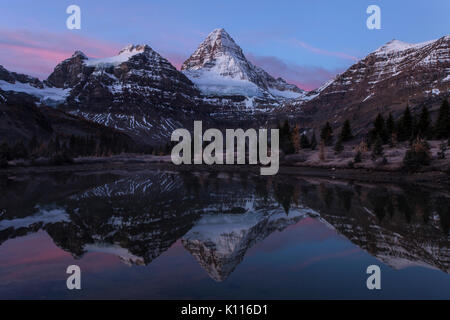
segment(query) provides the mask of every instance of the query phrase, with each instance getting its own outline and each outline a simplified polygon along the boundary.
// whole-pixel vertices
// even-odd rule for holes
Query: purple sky
[[[71,56],[75,50],[81,50],[90,57],[102,57],[114,55],[123,47],[130,43],[138,44],[144,43],[149,45],[178,67],[214,28],[224,27],[244,51],[249,60],[277,77],[281,76],[288,81],[308,90],[316,88],[366,55],[394,38],[407,42],[420,42],[438,38],[448,34],[450,23],[448,16],[450,1],[441,0],[413,1],[319,0],[242,1],[234,0],[220,1],[208,0],[131,0],[127,1],[47,0],[36,1],[17,0],[0,2],[2,17],[0,24],[0,64],[13,71],[27,73],[45,79],[58,62]],[[370,31],[366,27],[366,9],[371,4],[380,5],[382,12],[382,29]],[[72,4],[80,5],[82,12],[82,30],[68,30],[65,23],[67,18],[66,7]]]

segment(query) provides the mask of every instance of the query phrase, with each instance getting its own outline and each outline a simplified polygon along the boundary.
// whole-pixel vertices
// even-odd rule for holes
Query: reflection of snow
[[[228,277],[242,260],[247,250],[257,242],[264,239],[276,230],[280,231],[308,216],[318,215],[313,210],[307,209],[292,209],[288,216],[280,207],[269,210],[250,211],[244,214],[205,214],[188,233],[184,236],[182,241],[185,248],[191,253],[214,280],[221,281]]]
[[[122,262],[128,265],[143,265],[145,264],[143,259],[139,257],[134,255],[127,249],[123,248],[118,245],[105,243],[96,243],[92,244],[88,244],[84,246],[84,250],[88,252],[103,253],[118,256]]]
[[[0,220],[0,231],[12,227],[16,229],[24,227],[28,227],[35,223],[39,223],[48,224],[62,222],[70,222],[69,216],[64,209],[40,209],[39,212],[31,216],[9,220]]]

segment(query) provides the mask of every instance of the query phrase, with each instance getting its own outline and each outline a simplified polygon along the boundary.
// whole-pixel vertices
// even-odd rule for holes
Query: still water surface
[[[355,299],[434,298],[450,299],[450,196],[448,192],[390,185],[376,185],[290,176],[262,177],[249,174],[211,173],[184,173],[161,171],[147,171],[130,173],[46,174],[27,177],[0,177],[0,298],[55,299],[103,298],[124,299]],[[69,291],[66,287],[66,267],[73,264],[80,266],[82,273],[82,291]],[[367,266],[377,264],[382,270],[382,291],[369,291],[366,286]]]

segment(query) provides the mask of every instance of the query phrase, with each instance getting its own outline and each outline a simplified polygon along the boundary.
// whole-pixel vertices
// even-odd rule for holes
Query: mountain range
[[[252,247],[303,220],[313,219],[327,227],[332,234],[343,236],[356,248],[369,254],[395,270],[418,266],[450,273],[450,241],[448,212],[450,201],[446,193],[408,187],[394,187],[361,183],[349,184],[336,181],[285,177],[281,180],[269,181],[253,177],[155,171],[133,173],[115,172],[90,174],[80,173],[63,177],[55,175],[40,175],[22,179],[12,179],[0,185],[0,246],[9,240],[42,231],[46,232],[57,246],[78,259],[89,252],[100,252],[117,256],[126,264],[149,265],[179,241],[214,281],[225,281],[245,259]],[[48,192],[41,193],[43,184]],[[95,203],[95,215],[91,210]]]
[[[357,134],[366,133],[369,126],[378,113],[386,115],[391,112],[395,119],[399,117],[407,105],[418,111],[425,104],[432,113],[436,112],[443,99],[448,99],[450,91],[450,36],[445,36],[437,40],[414,44],[408,44],[394,39],[353,65],[343,73],[337,76],[317,90],[309,93],[309,100],[297,100],[287,106],[288,110],[295,112],[300,111],[300,116],[312,127],[318,127],[328,120],[333,126],[338,126],[348,119],[352,121],[352,125]]]
[[[448,99],[450,91],[450,36],[418,44],[409,44],[393,40],[353,65],[347,70],[316,90],[307,92],[279,78],[274,77],[248,61],[242,50],[224,29],[216,29],[208,36],[178,70],[167,60],[147,45],[129,45],[112,57],[94,59],[79,51],[57,65],[45,81],[25,75],[11,72],[0,66],[0,108],[4,110],[0,116],[0,122],[5,125],[0,128],[1,136],[13,140],[30,139],[33,133],[42,135],[36,126],[38,117],[45,118],[51,128],[55,111],[49,112],[50,107],[78,121],[86,121],[110,128],[129,137],[138,144],[161,145],[168,141],[173,130],[180,127],[191,129],[194,120],[203,120],[207,125],[219,128],[233,126],[248,127],[273,126],[278,119],[288,118],[299,124],[304,130],[320,128],[327,120],[336,128],[349,118],[357,136],[365,133],[378,112],[391,113],[397,118],[408,103],[414,110],[424,105],[430,106],[432,116],[443,99]],[[36,119],[31,123],[11,122],[12,113],[17,118],[30,118],[30,114],[35,114]]]

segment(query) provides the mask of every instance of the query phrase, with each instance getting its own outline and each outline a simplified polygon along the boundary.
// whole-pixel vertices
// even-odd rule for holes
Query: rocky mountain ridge
[[[351,120],[357,133],[364,133],[379,112],[385,115],[392,113],[396,119],[408,104],[415,109],[419,110],[422,105],[427,105],[432,113],[436,111],[443,99],[448,99],[450,95],[450,36],[445,36],[437,40],[416,44],[409,44],[394,39],[353,65],[344,72],[315,91],[308,94],[309,98],[286,104],[288,112],[295,113],[312,127],[318,128],[328,120],[334,127],[338,127],[347,119]]]

